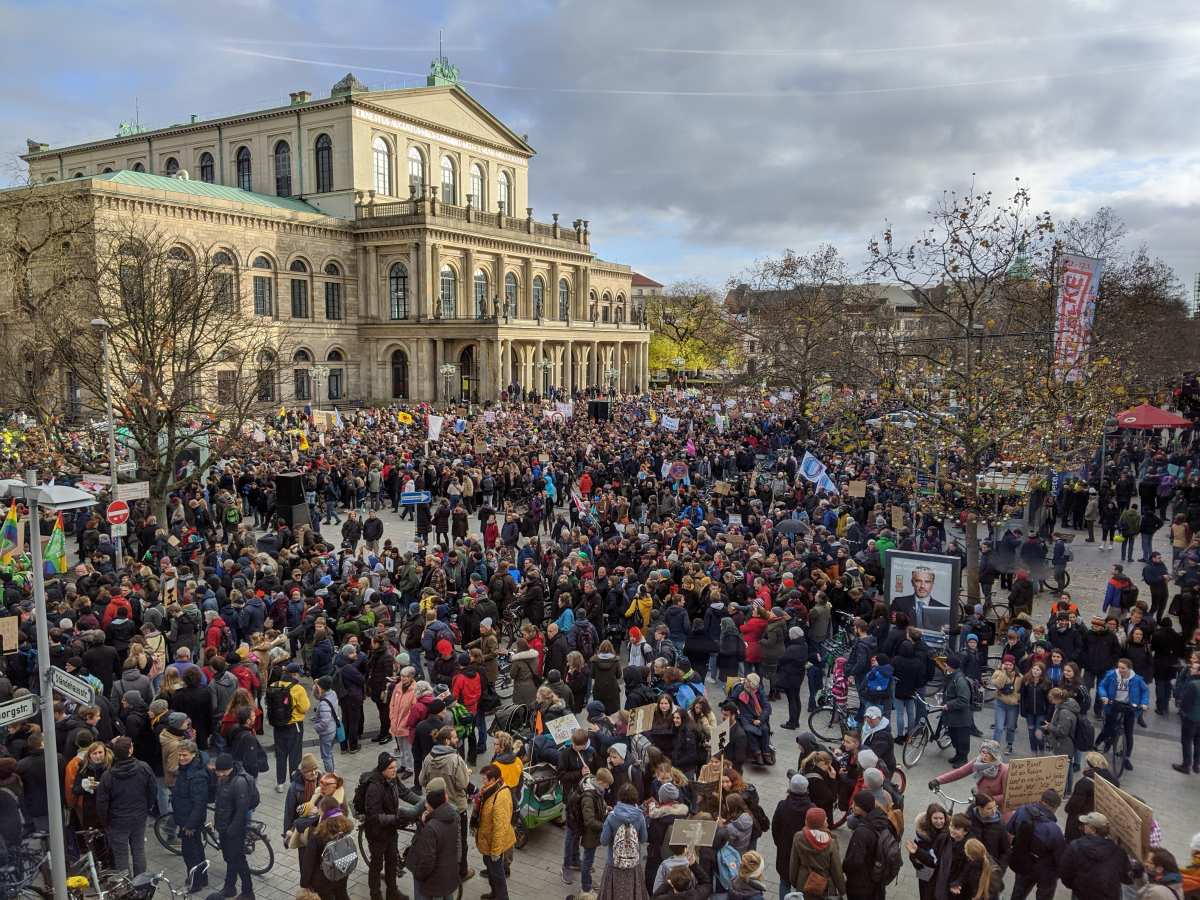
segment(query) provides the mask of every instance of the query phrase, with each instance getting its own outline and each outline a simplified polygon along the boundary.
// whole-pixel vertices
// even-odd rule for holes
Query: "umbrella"
[[[1148,404],[1143,404],[1116,414],[1117,428],[1124,429],[1192,428],[1193,423],[1189,420]]]
[[[809,525],[798,519],[787,519],[776,524],[773,529],[776,533],[785,534],[798,534],[805,535],[811,530]]]

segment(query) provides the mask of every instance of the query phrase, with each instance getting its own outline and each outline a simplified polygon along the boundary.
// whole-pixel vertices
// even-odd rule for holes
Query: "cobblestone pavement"
[[[1180,760],[1179,725],[1175,714],[1162,718],[1149,711],[1146,729],[1136,728],[1134,760],[1138,768],[1124,777],[1122,786],[1152,806],[1163,831],[1165,845],[1185,864],[1191,835],[1200,831],[1200,776],[1179,775],[1169,765]],[[515,853],[508,890],[513,898],[564,898],[578,891],[578,885],[565,885],[560,878],[563,831],[551,823],[533,831],[525,848]],[[292,900],[299,887],[299,866],[296,852],[281,850],[283,794],[275,793],[271,774],[259,777],[262,802],[254,816],[266,822],[276,851],[276,863],[270,874],[256,879],[256,896],[265,900]],[[1081,533],[1073,544],[1071,595],[1086,616],[1098,613],[1111,563],[1119,560],[1118,550],[1101,552],[1096,544],[1085,544]],[[777,764],[773,769],[747,768],[746,778],[757,785],[764,809],[770,815],[786,791],[785,769],[796,765],[797,759],[792,733],[776,730]],[[909,774],[905,805],[909,830],[916,815],[935,799],[925,784],[944,769],[951,751],[938,752],[933,746]],[[337,771],[353,786],[361,772],[373,767],[378,747],[369,741],[378,731],[374,704],[366,704],[365,744],[357,755],[338,754]],[[182,860],[165,852],[150,833],[148,855],[151,871],[165,870],[170,878],[182,881]],[[385,535],[404,548],[413,538],[413,524],[385,510]],[[473,845],[470,852],[471,866],[481,873],[464,886],[463,900],[478,900],[488,889],[481,860]],[[911,866],[906,863],[898,880],[888,890],[888,898],[917,898],[918,890]],[[774,867],[775,850],[768,836],[758,844],[766,859],[765,879],[771,895],[777,895],[778,885]],[[369,898],[366,867],[361,864],[350,878],[349,891],[351,898]],[[210,881],[217,890],[224,870],[219,855],[209,851]],[[1035,603],[1035,621],[1044,620],[1052,598],[1042,593]],[[979,729],[990,736],[991,711],[986,709],[975,714]],[[1017,754],[1029,746],[1023,723],[1016,742]],[[786,706],[776,703],[772,721],[785,722]],[[413,894],[411,878],[405,874],[400,885],[407,894]],[[1140,582],[1140,564],[1127,567],[1136,584]],[[1164,530],[1155,545],[1168,554]],[[720,686],[708,684],[710,696],[721,697]],[[603,855],[598,856],[595,883],[599,885]],[[1060,887],[1057,897],[1067,898],[1070,893]],[[838,836],[844,843],[848,834],[843,827]],[[306,749],[316,749],[316,740],[309,740]],[[480,765],[491,755],[481,752]]]

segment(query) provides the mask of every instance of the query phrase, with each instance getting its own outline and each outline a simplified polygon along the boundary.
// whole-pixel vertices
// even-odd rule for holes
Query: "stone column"
[[[588,387],[597,387],[599,384],[599,378],[602,371],[599,356],[599,341],[592,340],[591,345],[589,364],[588,383]]]
[[[432,241],[429,245],[430,263],[428,270],[428,289],[419,302],[426,304],[427,316],[432,319],[439,308],[440,276],[440,247]]]
[[[367,303],[369,318],[377,321],[380,317],[378,295],[378,248],[374,245],[368,246],[367,271],[368,297]]]
[[[415,318],[418,323],[425,317],[421,299],[421,286],[424,282],[424,276],[422,262],[422,256],[419,243],[415,242],[411,246],[409,268],[410,272],[409,285],[409,295],[407,299],[409,316]]]
[[[585,265],[581,267],[582,269],[582,275],[583,287],[580,293],[579,305],[579,318],[585,321],[589,320],[590,288],[590,268]]]
[[[564,358],[564,379],[563,386],[569,396],[573,393],[574,389],[573,379],[574,357],[574,345],[573,341],[568,340],[565,345]]]
[[[466,285],[465,298],[465,308],[461,302],[458,309],[458,317],[463,318],[475,318],[475,293],[474,278],[476,266],[474,250],[468,247],[464,253],[464,265]]]
[[[433,353],[432,364],[430,369],[433,382],[432,398],[435,402],[442,399],[443,387],[443,381],[440,371],[440,366],[444,360],[442,354],[443,350],[442,341],[435,338],[431,340]]]

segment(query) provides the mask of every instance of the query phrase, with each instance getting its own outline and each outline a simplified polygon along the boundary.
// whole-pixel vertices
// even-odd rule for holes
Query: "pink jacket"
[[[1003,807],[1008,775],[1008,763],[1000,763],[998,776],[994,778],[982,778],[976,781],[975,787],[977,792],[985,793],[992,797],[999,805]],[[961,766],[936,777],[936,781],[940,784],[947,784],[961,779],[974,777],[973,767],[974,759]],[[1007,811],[1004,816],[1005,822],[1011,814],[1011,811]]]
[[[410,734],[408,719],[416,698],[415,685],[409,685],[408,690],[401,690],[398,685],[393,691],[389,703],[389,715],[392,736],[398,738],[408,738]]]

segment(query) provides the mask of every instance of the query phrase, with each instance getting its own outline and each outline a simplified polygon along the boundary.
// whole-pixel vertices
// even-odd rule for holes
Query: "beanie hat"
[[[232,755],[228,753],[223,753],[217,757],[214,767],[216,771],[225,771],[232,770],[235,765],[235,761]]]
[[[974,641],[978,643],[979,639],[977,635],[973,633],[968,633],[966,637],[966,642]]]
[[[853,798],[853,805],[867,813],[872,812],[876,806],[876,802],[874,796],[866,791],[859,791]]]
[[[176,729],[180,729],[184,727],[187,721],[187,715],[182,712],[176,711],[168,714],[166,722],[168,727]]]
[[[825,828],[827,825],[827,817],[825,812],[822,808],[814,806],[808,809],[805,815],[805,825],[810,828]]]
[[[1011,654],[1005,654],[1002,658],[1002,663],[1011,663],[1015,665],[1016,661],[1015,656]]]
[[[642,634],[641,629],[635,626],[630,628],[629,632],[629,636],[632,641],[640,641],[642,638]]]
[[[450,656],[453,652],[453,646],[447,639],[441,639],[436,644],[435,649],[439,656],[446,658]]]
[[[679,800],[680,794],[679,789],[672,782],[668,782],[661,785],[658,792],[658,803],[665,804],[673,803]]]
[[[788,636],[790,640],[796,641],[801,640],[804,636],[804,632],[802,628],[798,626],[794,626],[789,629]]]
[[[857,755],[857,760],[858,764],[863,770],[876,767],[878,763],[878,757],[876,753],[869,749],[864,749]]]
[[[445,793],[446,789],[446,783],[444,778],[440,777],[435,777],[430,780],[426,786],[426,790],[427,794],[438,793]]]
[[[946,660],[945,663],[948,668],[954,670],[958,670],[961,666],[961,661],[959,657],[955,655],[949,655]]]
[[[376,771],[382,773],[395,759],[390,752],[384,751],[379,753],[377,758]]]
[[[868,768],[863,773],[863,780],[865,785],[874,790],[880,788],[884,781],[883,773],[877,768]]]
[[[789,781],[788,792],[792,794],[804,794],[808,792],[809,786],[809,781],[805,775],[797,773],[792,775]]]

